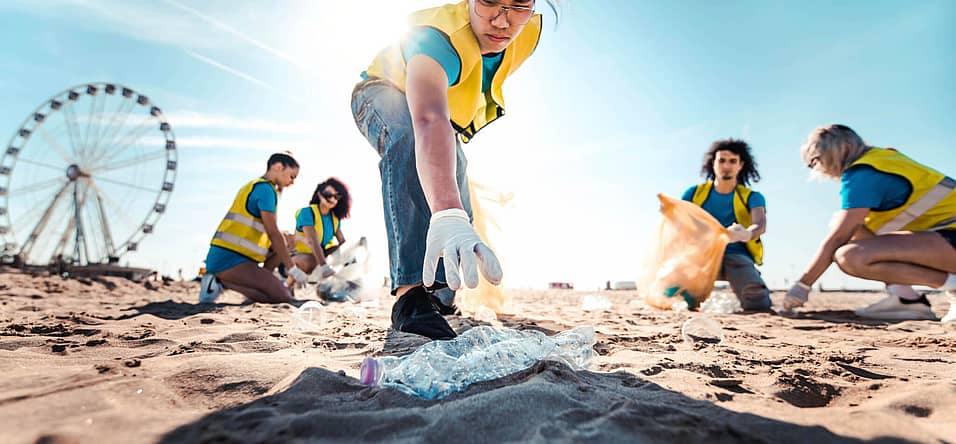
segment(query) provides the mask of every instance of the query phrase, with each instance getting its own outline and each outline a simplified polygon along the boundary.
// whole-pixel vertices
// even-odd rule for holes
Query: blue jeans
[[[383,205],[388,241],[392,293],[399,287],[421,283],[427,235],[431,213],[419,180],[415,157],[415,140],[410,113],[404,93],[386,81],[378,79],[370,79],[358,83],[352,93],[351,108],[356,125],[381,158],[379,165],[382,187]],[[463,206],[468,215],[472,216],[466,173],[467,161],[456,138],[456,179]],[[446,283],[443,264],[439,261],[435,282]]]
[[[771,307],[770,292],[755,265],[754,261],[749,254],[728,252],[724,254],[717,280],[728,280],[732,290],[738,298],[744,310],[766,310]]]

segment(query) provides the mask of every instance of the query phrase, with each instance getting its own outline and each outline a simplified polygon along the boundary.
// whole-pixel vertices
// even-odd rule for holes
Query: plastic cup
[[[694,317],[685,321],[681,328],[681,332],[683,340],[689,342],[718,343],[723,340],[723,334],[721,326],[719,322],[713,319],[706,317]]]

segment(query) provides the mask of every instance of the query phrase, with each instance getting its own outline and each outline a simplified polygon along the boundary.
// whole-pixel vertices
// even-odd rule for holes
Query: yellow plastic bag
[[[481,239],[490,248],[495,249],[489,238],[489,229],[493,226],[500,229],[481,201],[502,207],[508,204],[513,197],[513,193],[502,193],[481,185],[469,180],[468,184],[473,218],[473,226]],[[504,308],[509,298],[501,291],[500,287],[487,282],[484,277],[479,274],[479,285],[474,289],[464,288],[456,298],[456,303],[465,313],[477,313],[481,307],[486,307],[498,314],[504,313]]]
[[[684,301],[690,309],[696,307],[710,295],[720,267],[725,248],[729,241],[727,230],[712,215],[693,203],[658,194],[663,218],[659,227],[656,242],[648,251],[643,275],[639,280],[639,291],[649,305],[670,310],[678,301]]]

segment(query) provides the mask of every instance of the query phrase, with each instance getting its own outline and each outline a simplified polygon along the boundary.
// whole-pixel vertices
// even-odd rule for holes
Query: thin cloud
[[[294,135],[305,135],[315,131],[315,125],[303,121],[291,122],[279,122],[262,119],[237,117],[224,114],[213,114],[190,111],[166,113],[167,120],[176,128],[216,129],[248,131],[261,131],[275,134]]]
[[[282,51],[266,44],[231,26],[215,18],[190,7],[173,0],[162,0],[167,4],[183,11],[206,22],[251,45],[301,68],[305,68],[299,61]]]
[[[294,102],[306,105],[307,101],[301,98],[290,95],[270,84],[246,73],[188,49],[183,48],[184,52],[191,57],[232,75],[255,84]]]
[[[176,145],[178,149],[215,149],[248,150],[267,152],[275,152],[281,150],[301,151],[316,144],[303,140],[283,140],[270,138],[254,139],[242,137],[193,136],[176,137]],[[144,139],[143,144],[160,146],[166,141],[156,138]]]

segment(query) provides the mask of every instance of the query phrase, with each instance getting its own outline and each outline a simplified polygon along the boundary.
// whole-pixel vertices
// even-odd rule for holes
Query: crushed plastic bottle
[[[368,252],[367,239],[363,236],[358,242],[347,244],[327,257],[327,264],[336,270],[336,274],[321,280],[317,275],[319,268],[310,277],[310,288],[304,294],[321,297],[324,301],[335,302],[350,301],[357,304],[360,300],[363,289],[362,278],[368,273]]]
[[[485,322],[490,324],[497,321],[497,314],[490,308],[486,306],[482,305],[477,308],[474,313],[471,313],[471,317],[477,321],[481,322]]]
[[[683,300],[678,300],[671,305],[671,310],[676,313],[680,313],[688,311],[689,309],[687,302]]]
[[[711,318],[700,316],[696,316],[685,321],[681,328],[681,332],[683,340],[689,342],[720,343],[723,339],[723,332],[719,322]]]
[[[363,385],[392,387],[410,395],[425,399],[442,398],[477,382],[497,379],[528,368],[541,360],[554,360],[565,363],[575,370],[586,369],[592,355],[596,336],[593,327],[578,327],[549,337],[538,331],[479,326],[471,329],[452,340],[427,342],[412,354],[398,357],[365,358],[361,365],[360,380]]]
[[[293,314],[293,324],[296,329],[300,331],[314,331],[318,330],[324,325],[326,312],[324,307],[317,301],[307,301],[298,308]]]
[[[700,305],[700,311],[708,313],[723,314],[729,314],[743,311],[743,309],[738,298],[734,294],[725,292],[718,292],[714,291],[711,296]]]

